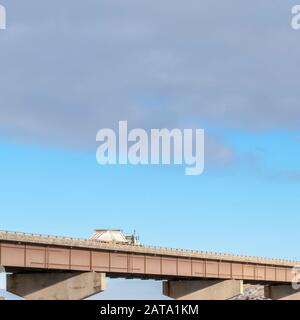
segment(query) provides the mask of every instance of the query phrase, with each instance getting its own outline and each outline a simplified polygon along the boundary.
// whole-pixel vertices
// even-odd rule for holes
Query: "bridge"
[[[0,231],[0,264],[7,273],[7,291],[29,300],[78,300],[83,299],[105,290],[105,277],[117,278],[138,279],[151,279],[163,281],[163,294],[172,298],[180,300],[222,300],[229,299],[242,293],[243,284],[262,284],[265,288],[265,296],[274,299],[287,299],[300,300],[300,291],[292,288],[291,283],[295,274],[294,267],[300,265],[300,262],[285,260],[223,254],[190,250],[186,250],[146,246],[137,243],[109,241],[102,241],[93,237],[89,239],[81,239],[4,231]]]

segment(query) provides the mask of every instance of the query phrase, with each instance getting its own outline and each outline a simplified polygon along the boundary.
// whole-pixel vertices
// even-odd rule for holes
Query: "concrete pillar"
[[[288,285],[277,285],[265,286],[265,297],[274,300],[300,300],[300,289],[298,290],[293,289],[292,285]]]
[[[7,291],[29,300],[81,300],[105,290],[105,273],[86,272],[82,273],[77,272],[73,273],[69,272],[55,273],[49,273],[45,272],[43,273],[20,273],[7,275]]]
[[[169,297],[179,300],[227,300],[236,296],[243,292],[243,282],[239,280],[179,280],[177,281],[167,281],[163,282],[163,294]]]

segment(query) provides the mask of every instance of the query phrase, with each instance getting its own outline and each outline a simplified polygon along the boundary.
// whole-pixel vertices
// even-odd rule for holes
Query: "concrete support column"
[[[169,281],[163,282],[163,294],[169,297],[179,300],[227,300],[236,296],[243,292],[243,282],[239,280],[179,280],[177,281]]]
[[[7,291],[29,300],[81,300],[105,290],[105,283],[106,277],[105,273],[85,272],[74,272],[50,273],[44,272],[46,273],[20,273],[7,275]]]
[[[274,300],[300,300],[300,290],[294,290],[291,284],[288,285],[277,285],[265,286],[265,297]]]

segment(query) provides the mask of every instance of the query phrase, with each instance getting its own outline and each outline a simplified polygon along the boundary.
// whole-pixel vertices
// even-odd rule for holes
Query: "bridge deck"
[[[155,278],[159,277],[166,278],[174,277],[189,278],[213,278],[250,280],[260,282],[291,282],[293,275],[293,267],[300,264],[295,261],[213,253],[207,252],[125,244],[107,243],[97,241],[71,238],[40,235],[14,232],[0,231],[0,265],[9,268],[69,270],[91,270],[116,274],[135,275],[139,277]]]

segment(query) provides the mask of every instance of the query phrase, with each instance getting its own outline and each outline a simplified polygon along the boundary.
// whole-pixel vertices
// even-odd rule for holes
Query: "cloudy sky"
[[[300,259],[297,246],[299,239],[297,225],[299,221],[300,155],[300,84],[299,80],[300,32],[291,28],[291,10],[296,1],[256,0],[247,5],[237,0],[215,1],[190,1],[168,0],[159,3],[146,0],[87,0],[83,3],[68,0],[35,1],[0,0],[7,10],[7,29],[0,32],[0,212],[2,229],[62,234],[87,237],[93,228],[107,227],[138,231],[143,242],[160,245]],[[206,171],[201,177],[184,177],[182,167],[100,167],[95,160],[97,130],[104,127],[115,128],[120,120],[129,120],[129,127],[152,128],[204,128],[206,132]]]

